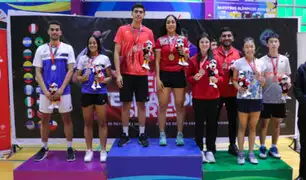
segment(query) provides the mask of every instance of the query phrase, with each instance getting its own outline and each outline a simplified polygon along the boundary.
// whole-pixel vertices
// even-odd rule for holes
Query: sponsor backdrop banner
[[[125,24],[130,23],[130,19],[98,18],[64,16],[11,16],[11,23],[12,60],[13,76],[13,86],[16,138],[39,138],[40,114],[38,110],[39,98],[39,87],[34,79],[35,75],[32,63],[35,51],[37,47],[48,41],[47,28],[47,21],[53,19],[60,21],[62,25],[63,34],[62,41],[71,44],[74,48],[76,56],[86,47],[88,36],[95,30],[100,30],[104,36],[100,39],[103,44],[103,51],[110,59],[113,64],[113,51],[114,45],[113,40],[119,26]],[[206,31],[214,37],[217,37],[220,29],[225,26],[231,27],[236,34],[234,46],[238,48],[242,47],[243,38],[250,36],[255,39],[257,46],[257,57],[263,56],[267,51],[264,40],[268,33],[274,30],[280,34],[280,40],[281,42],[280,53],[289,55],[293,74],[296,70],[297,45],[296,41],[297,25],[297,19],[254,19],[252,20],[181,20],[182,34],[189,38],[192,55],[194,55],[196,38],[201,32]],[[107,110],[107,117],[109,129],[109,137],[118,137],[121,131],[120,114],[121,102],[120,104],[118,89],[114,79],[108,86],[108,95],[110,100]],[[150,100],[146,105],[147,126],[146,131],[150,137],[159,137],[157,121],[158,113],[158,100],[156,92],[154,72],[149,75],[149,84]],[[73,107],[72,117],[74,126],[74,138],[84,138],[83,132],[84,126],[80,104],[80,85],[71,83]],[[194,116],[192,108],[192,95],[190,91],[190,87],[187,87],[185,104],[186,110],[184,133],[186,137],[194,137]],[[282,123],[281,135],[294,135],[295,100],[288,101],[288,116]],[[176,133],[176,128],[174,100],[172,95],[167,112],[167,132],[169,137],[175,137]],[[50,122],[51,134],[50,136],[54,138],[64,138],[63,126],[58,113],[52,115],[52,121]],[[160,28],[164,20],[150,19],[145,19],[143,24],[152,29],[155,35],[155,39],[160,36]],[[138,133],[137,110],[134,102],[131,109],[130,132],[133,137]],[[223,109],[219,123],[218,132],[218,137],[228,137],[227,131],[228,125],[226,113]],[[97,137],[97,126],[95,126],[95,137]]]
[[[250,18],[276,18],[277,16],[277,0],[268,0],[262,1],[256,0],[252,1],[246,0],[215,0],[215,19],[229,19]]]
[[[0,121],[0,151],[7,150],[11,149],[11,134],[10,121],[9,100],[9,94],[8,83],[9,85],[8,76],[8,70],[7,49],[7,38],[6,23],[2,22],[0,22],[0,40],[1,38],[0,45],[0,92],[1,96],[0,111],[1,116]]]
[[[142,1],[141,3],[146,9],[146,18],[155,19],[161,19],[165,17],[169,14],[181,15],[180,19],[204,19],[204,12],[203,4],[206,4],[199,0],[190,0],[188,1],[166,1],[168,2],[162,1]],[[127,18],[131,16],[131,9],[134,4],[140,1],[120,1],[122,2],[114,1],[107,1],[99,2],[85,1],[83,5],[83,15],[93,16],[100,17],[112,17],[116,16],[118,18],[127,17]]]

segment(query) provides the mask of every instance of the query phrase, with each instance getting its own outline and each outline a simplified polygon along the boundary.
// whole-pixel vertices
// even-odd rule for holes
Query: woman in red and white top
[[[217,112],[219,101],[220,94],[219,91],[219,87],[223,80],[223,73],[222,68],[218,61],[213,58],[210,45],[211,42],[208,34],[203,33],[197,42],[198,53],[190,59],[189,64],[187,71],[187,78],[188,82],[192,85],[192,94],[193,98],[192,100],[194,112],[195,122],[195,140],[198,146],[202,152],[202,161],[205,162],[215,163],[214,153],[216,152],[216,145],[215,145],[217,134]],[[203,145],[204,123],[206,120],[206,145],[207,149],[206,156],[203,150]],[[216,68],[211,68],[213,64]]]
[[[183,133],[183,124],[185,113],[184,100],[185,102],[185,94],[186,80],[184,70],[184,66],[188,65],[187,60],[189,55],[188,48],[188,40],[183,36],[178,35],[180,31],[180,28],[177,19],[174,15],[168,15],[165,19],[162,29],[163,36],[162,36],[157,39],[155,48],[156,52],[156,82],[158,92],[159,104],[159,111],[158,117],[160,133],[160,145],[164,146],[167,144],[165,131],[166,111],[168,107],[169,98],[171,91],[174,93],[175,104],[177,116],[177,125],[178,131],[176,141],[177,146],[184,146]],[[183,47],[181,48],[177,48],[178,43],[182,41]],[[183,57],[186,61],[183,63],[179,61],[179,57]]]

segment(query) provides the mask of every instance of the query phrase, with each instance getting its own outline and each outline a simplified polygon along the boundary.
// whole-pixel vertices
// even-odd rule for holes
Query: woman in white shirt
[[[237,158],[237,164],[244,164],[245,162],[244,154],[243,149],[244,143],[244,139],[246,128],[248,128],[249,141],[249,145],[248,160],[253,164],[259,164],[253,152],[256,134],[256,126],[259,119],[262,108],[262,87],[265,81],[263,77],[265,70],[264,64],[255,57],[255,44],[253,38],[245,38],[244,43],[243,49],[245,56],[235,62],[233,66],[234,76],[234,86],[238,89],[237,98],[238,115],[239,119],[238,140],[239,152]]]

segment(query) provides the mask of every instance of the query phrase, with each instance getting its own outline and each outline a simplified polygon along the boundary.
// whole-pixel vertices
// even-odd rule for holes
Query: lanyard
[[[135,34],[134,36],[135,32],[135,28],[134,30],[132,23],[131,26],[130,24],[133,38],[133,45],[136,45],[140,37],[140,35],[142,30],[142,26],[141,24],[139,30],[137,34],[138,34],[135,39]]]
[[[176,35],[172,40],[171,42],[169,35],[168,37],[168,40],[170,48],[170,53],[173,53],[173,50],[175,46],[177,38]]]
[[[274,57],[270,57],[273,68],[274,77],[275,76],[277,76],[278,71],[277,73],[278,69],[279,56],[277,56],[275,64],[273,58]]]
[[[92,58],[93,57],[89,58],[89,59],[88,63],[87,68],[90,68],[92,64],[98,56],[99,55],[96,56]]]
[[[253,62],[253,64],[248,62],[247,60],[246,60],[249,65],[253,71],[254,75],[257,71],[256,68],[255,59],[251,62]]]
[[[57,52],[60,45],[60,44],[59,42],[56,46],[56,48],[53,54],[52,50],[51,43],[49,43],[50,54],[52,63],[53,66],[55,63],[55,56]]]

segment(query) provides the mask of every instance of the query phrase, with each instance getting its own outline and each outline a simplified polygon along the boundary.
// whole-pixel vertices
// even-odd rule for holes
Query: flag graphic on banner
[[[32,94],[34,90],[33,86],[30,85],[26,85],[24,88],[24,93],[27,95],[31,95]]]
[[[57,128],[58,124],[55,120],[51,120],[50,122],[49,120],[50,129],[51,131],[55,131]]]
[[[24,57],[27,61],[28,60],[32,58],[32,51],[29,49],[25,49],[23,52]]]
[[[27,73],[25,74],[24,75],[24,82],[29,84],[30,83],[31,83],[33,79],[33,75],[31,73]]]
[[[39,85],[38,87],[37,85],[36,89],[36,93],[39,95],[41,90]]]
[[[25,61],[23,64],[24,70],[28,72],[32,70],[32,62],[28,61]]]
[[[24,37],[22,42],[25,47],[30,47],[32,43],[32,41],[30,37]]]
[[[29,25],[28,29],[31,34],[36,34],[38,30],[38,26],[35,24],[33,23]]]
[[[32,107],[34,104],[34,99],[33,98],[28,96],[29,97],[26,97],[24,102],[27,107]]]
[[[36,103],[38,107],[40,102],[39,96],[36,100]]]
[[[37,116],[40,120],[42,116],[42,113],[39,111],[37,111]]]
[[[37,47],[38,47],[43,44],[44,44],[44,41],[42,37],[38,37],[34,40],[36,41],[34,42]]]
[[[37,126],[38,130],[39,129],[41,125],[41,121],[38,121]]]
[[[35,128],[35,124],[34,121],[30,120],[26,122],[25,125],[27,128],[27,129],[32,130]]]
[[[30,119],[34,118],[35,114],[34,110],[30,108],[28,108],[27,111],[27,117]]]

